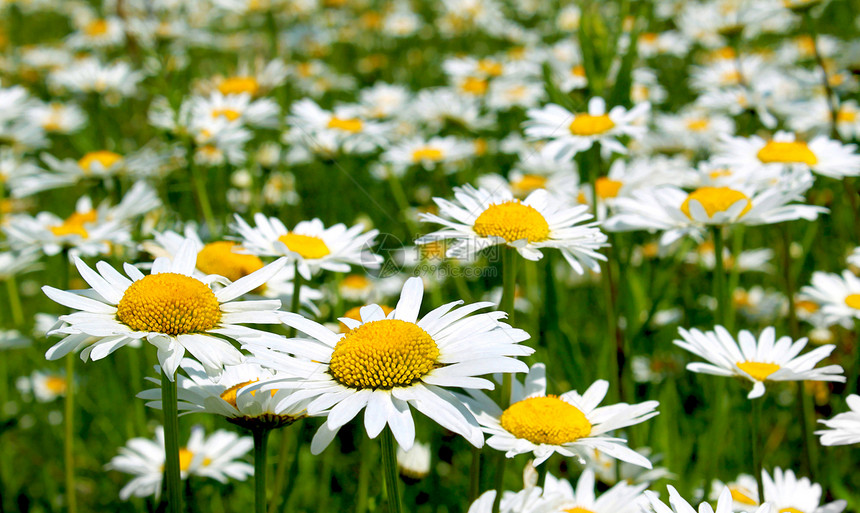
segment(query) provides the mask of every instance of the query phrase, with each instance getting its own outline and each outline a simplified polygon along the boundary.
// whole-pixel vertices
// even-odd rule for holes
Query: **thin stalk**
[[[725,268],[723,260],[724,243],[721,226],[712,226],[712,232],[714,243],[715,263],[713,273],[713,292],[717,303],[716,316],[716,323],[725,327],[727,319],[728,299],[726,289],[726,283]]]
[[[11,276],[5,280],[10,303],[10,309],[12,316],[14,327],[18,329],[22,329],[24,322],[24,316],[17,283],[14,276]]]
[[[481,460],[481,450],[475,447],[471,447],[470,485],[469,492],[469,499],[470,503],[474,502],[478,497],[480,493],[480,482]]]
[[[503,291],[500,305],[500,309],[508,314],[507,323],[512,324],[515,316],[514,306],[516,287],[516,270],[517,262],[515,250],[511,248],[502,248]],[[505,470],[507,463],[507,458],[504,453],[499,453],[496,472],[495,489],[497,491],[493,506],[493,513],[498,513],[503,491]],[[510,400],[512,385],[512,377],[511,373],[504,373],[501,392],[500,405],[506,409],[510,404]]]
[[[819,50],[817,30],[809,10],[805,10],[803,17],[804,21],[808,29],[810,37],[812,38],[815,60],[821,71],[822,77],[822,84],[825,90],[826,98],[830,111],[831,119],[831,135],[834,139],[841,140],[837,127],[838,117],[838,99],[835,92],[831,86],[823,58]]]
[[[64,415],[65,416],[64,449],[65,488],[66,498],[69,513],[77,513],[75,466],[74,455],[74,369],[76,354],[73,353],[66,356],[66,387]]]
[[[297,433],[296,442],[293,448],[293,456],[287,473],[286,484],[295,483],[299,468],[299,463],[302,446],[301,441],[302,438]],[[293,492],[296,487],[294,486],[287,486],[281,495],[282,502],[280,512],[284,513],[288,510]],[[303,425],[301,429],[306,429],[307,425]]]
[[[389,513],[402,513],[403,511],[399,496],[398,483],[399,478],[396,460],[395,445],[393,435],[389,427],[383,430],[381,443],[382,449],[383,469],[385,476],[386,488],[388,497]]]
[[[162,368],[161,378],[162,406],[164,417],[165,465],[165,478],[167,490],[167,512],[172,513],[183,513],[182,503],[183,499],[179,457],[179,442],[178,409],[177,388],[174,375],[172,380]]]
[[[189,169],[194,186],[197,199],[200,210],[203,215],[211,236],[213,237],[217,234],[218,228],[209,199],[206,187],[206,182],[200,174],[200,168],[194,163],[194,147],[193,143],[189,143],[188,148],[188,157],[187,155]]]
[[[601,279],[603,288],[606,314],[607,329],[610,340],[614,342],[615,358],[612,358],[612,351],[610,348],[610,367],[614,367],[614,374],[617,380],[615,390],[617,390],[621,401],[626,401],[623,377],[626,359],[624,343],[624,339],[619,328],[616,312],[616,287],[614,281],[612,259],[610,252],[611,248],[607,248],[606,252],[608,259],[604,263],[601,275]]]
[[[752,399],[751,432],[752,451],[753,461],[753,471],[758,488],[759,498],[763,499],[764,488],[762,478],[762,452],[759,446],[760,432],[761,405],[763,398],[757,399]]]
[[[356,501],[356,513],[365,513],[367,509],[371,465],[375,463],[370,456],[371,450],[370,438],[363,436],[360,443],[360,461],[357,496]]]
[[[551,458],[541,464],[538,470],[538,475],[537,486],[545,490],[546,481],[548,473],[549,465],[549,460],[553,458]]]
[[[388,181],[397,206],[400,213],[406,226],[410,239],[414,237],[419,231],[415,222],[409,214],[409,210],[410,206],[401,182],[398,176],[393,171],[389,171],[388,176]]]
[[[267,450],[269,435],[272,430],[265,428],[257,428],[252,431],[254,446],[254,463],[255,471],[254,475],[255,483],[255,513],[265,513],[266,509],[266,483],[267,461]]]
[[[291,301],[290,312],[298,314],[300,306],[300,299],[302,283],[303,279],[299,272],[298,260],[294,265],[293,289]],[[288,338],[291,338],[295,336],[296,332],[295,328],[290,327],[288,331]]]

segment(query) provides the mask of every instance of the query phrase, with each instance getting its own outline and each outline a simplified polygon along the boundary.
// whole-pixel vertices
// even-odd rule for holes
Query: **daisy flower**
[[[49,77],[49,83],[62,89],[78,93],[93,93],[104,96],[105,100],[112,105],[118,103],[120,98],[134,95],[137,91],[137,84],[143,80],[144,76],[142,72],[133,70],[128,63],[121,61],[111,64],[104,64],[94,58],[84,58],[71,63],[66,67],[53,72]]]
[[[290,396],[292,389],[274,390],[269,393],[262,393],[248,389],[249,385],[276,377],[271,371],[259,365],[245,362],[235,365],[225,366],[224,371],[220,376],[212,377],[199,362],[185,357],[179,365],[186,376],[181,373],[177,373],[178,410],[184,414],[199,412],[219,415],[224,417],[230,422],[251,430],[260,428],[271,429],[287,426],[306,415],[305,408],[306,402],[295,403],[286,408],[278,408],[279,404]],[[147,377],[148,381],[155,384],[157,388],[143,390],[136,397],[147,401],[146,406],[158,409],[162,409],[160,379]]]
[[[246,93],[252,96],[257,96],[268,92],[284,83],[288,75],[288,70],[284,62],[279,59],[274,59],[268,62],[257,61],[252,64],[242,63],[234,75],[226,77],[220,77],[215,80],[214,86],[222,95],[237,95]]]
[[[48,371],[40,371],[36,370],[28,377],[21,377],[16,383],[16,387],[20,393],[25,394],[32,393],[38,402],[43,403],[51,402],[66,395],[69,384],[64,373],[60,373]]]
[[[416,441],[408,451],[399,446],[396,453],[396,459],[401,477],[408,482],[414,483],[420,481],[428,475],[431,469],[431,458],[432,460],[430,445]]]
[[[716,164],[751,173],[779,173],[792,168],[808,169],[815,173],[833,178],[840,179],[844,177],[860,175],[860,155],[856,153],[857,145],[844,145],[825,136],[817,136],[808,142],[797,140],[794,133],[779,131],[769,141],[758,136],[744,137],[730,137],[724,138],[714,159]]]
[[[830,429],[816,430],[816,434],[821,436],[821,444],[827,446],[855,444],[860,443],[860,397],[856,394],[852,394],[847,397],[846,402],[850,411],[837,414],[833,418],[818,420]]]
[[[381,123],[360,118],[356,109],[349,106],[341,106],[332,111],[326,111],[309,98],[305,98],[293,104],[287,123],[292,127],[290,138],[296,142],[315,150],[336,151],[340,150],[349,153],[366,153],[385,145],[387,126]]]
[[[225,484],[229,478],[243,481],[253,474],[253,467],[247,463],[237,460],[245,456],[253,447],[252,437],[245,437],[223,430],[218,430],[207,438],[201,426],[194,426],[186,446],[179,449],[181,479],[187,479],[189,474],[214,479]],[[132,438],[105,467],[106,470],[115,470],[136,476],[121,489],[119,494],[120,500],[127,500],[131,497],[159,497],[164,473],[165,449],[163,428],[159,426],[156,430],[155,440],[144,438]]]
[[[542,248],[557,248],[575,271],[581,275],[584,271],[583,266],[597,273],[600,268],[598,261],[607,259],[597,251],[607,245],[607,237],[597,227],[597,222],[586,222],[593,218],[588,212],[588,207],[583,205],[572,207],[566,206],[543,189],[536,190],[522,201],[515,199],[511,191],[506,189],[493,192],[468,186],[454,188],[456,202],[434,197],[440,214],[419,214],[422,221],[443,224],[445,228],[419,238],[416,242],[420,244],[432,243],[444,239],[457,239],[448,250],[447,256],[456,258],[469,257],[486,248],[501,244],[514,248],[526,259],[537,260],[542,258]]]
[[[852,252],[847,258],[847,263],[856,267],[860,267],[860,247],[856,247]]]
[[[299,273],[303,278],[308,279],[321,269],[336,272],[350,272],[350,265],[357,265],[367,268],[374,269],[379,267],[383,258],[368,251],[379,231],[374,229],[363,233],[364,226],[359,224],[349,228],[340,223],[328,228],[318,219],[298,223],[293,230],[289,230],[279,219],[258,213],[254,217],[256,226],[252,227],[236,214],[234,228],[242,239],[242,246],[250,253],[263,256],[286,256],[295,262]]]
[[[839,324],[847,329],[852,329],[856,320],[860,319],[860,279],[849,270],[844,270],[841,275],[817,271],[813,273],[810,285],[802,287],[800,292],[803,298],[811,301],[818,305],[821,315],[828,324]]]
[[[601,98],[595,97],[589,100],[587,113],[573,113],[556,104],[550,104],[540,109],[531,109],[527,111],[528,119],[524,124],[526,136],[538,139],[548,139],[546,150],[558,160],[569,160],[577,153],[588,150],[595,142],[600,143],[603,151],[607,153],[628,153],[625,147],[617,138],[621,136],[639,138],[645,134],[646,128],[641,122],[648,113],[651,106],[647,103],[640,103],[629,111],[620,106],[613,107],[607,114],[605,101]]]
[[[701,187],[689,193],[678,187],[670,185],[634,190],[629,197],[615,198],[615,213],[603,224],[608,231],[630,231],[643,230],[664,232],[660,239],[660,245],[665,248],[687,234],[701,241],[706,226],[740,224],[755,226],[800,219],[815,220],[819,214],[828,212],[824,207],[794,204],[790,202],[803,200],[803,194],[811,184],[811,180],[758,190],[747,187]]]
[[[296,314],[282,313],[283,323],[311,337],[307,339],[286,339],[273,335],[247,340],[243,347],[255,354],[252,360],[295,378],[274,379],[257,383],[264,389],[299,388],[287,402],[291,403],[313,398],[306,410],[314,416],[330,409],[326,420],[313,439],[311,450],[317,455],[330,443],[340,428],[365,409],[364,424],[369,437],[374,438],[388,425],[400,446],[407,450],[412,446],[416,434],[410,405],[447,429],[464,436],[475,447],[483,446],[483,437],[476,421],[459,399],[449,391],[448,387],[493,389],[493,383],[477,376],[499,372],[524,372],[528,367],[514,357],[530,355],[534,350],[518,343],[530,338],[527,333],[500,322],[507,314],[497,311],[469,316],[473,312],[494,305],[485,301],[454,309],[462,300],[446,304],[418,319],[423,293],[423,281],[414,277],[406,281],[395,309],[386,316],[377,304],[361,308],[361,321],[345,318],[339,319],[351,329],[346,334],[337,334],[317,323]]]
[[[821,505],[822,489],[821,485],[812,482],[807,478],[797,478],[792,470],[783,470],[775,467],[772,477],[763,469],[762,474],[765,501],[772,506],[772,511],[790,513],[840,513],[846,508],[847,504],[845,500],[840,500]]]
[[[595,493],[595,474],[592,470],[586,469],[581,473],[575,488],[566,479],[557,479],[549,473],[546,477],[545,495],[557,496],[560,503],[543,511],[557,513],[575,512],[580,513],[641,513],[640,505],[644,499],[643,491],[647,488],[649,484],[631,485],[623,480],[598,496]]]
[[[653,466],[649,469],[623,461],[618,460],[599,451],[595,450],[583,452],[586,462],[585,468],[593,471],[598,480],[609,485],[614,485],[620,482],[625,482],[629,484],[642,484],[651,483],[661,479],[673,479],[677,477],[666,468],[659,466]],[[647,447],[641,447],[635,450],[654,464],[661,459],[661,455],[652,455],[651,449]]]
[[[518,492],[504,491],[500,502],[499,513],[535,513],[552,511],[552,507],[559,503],[560,497],[550,494],[545,494],[540,487],[529,487]],[[497,490],[488,490],[481,495],[470,506],[467,513],[492,513]]]
[[[695,513],[696,511],[677,491],[673,486],[668,485],[669,499],[670,507],[661,501],[656,493],[649,491],[644,492],[654,513]],[[730,489],[726,486],[719,496],[717,503],[716,510],[706,502],[699,504],[698,513],[733,513],[733,498]],[[773,509],[768,503],[756,508],[755,513],[770,513]]]
[[[816,364],[829,356],[834,349],[834,345],[821,346],[802,356],[798,356],[807,343],[806,337],[795,341],[787,336],[776,339],[774,327],[765,327],[758,339],[749,331],[743,330],[739,333],[737,342],[724,327],[716,325],[714,331],[702,332],[696,329],[689,330],[678,328],[683,340],[674,340],[676,345],[705,359],[708,363],[695,362],[687,365],[689,371],[728,377],[737,377],[751,382],[753,386],[747,397],[751,399],[760,397],[765,393],[765,381],[826,381],[845,382],[842,366],[835,365],[815,368]]]
[[[191,116],[195,118],[223,118],[230,122],[238,122],[249,125],[270,128],[277,127],[280,109],[276,101],[266,98],[261,98],[254,101],[249,93],[224,95],[217,91],[211,93],[208,97],[196,96],[190,99]]]
[[[80,347],[81,336],[100,337],[81,351],[81,358],[98,360],[135,340],[146,340],[156,346],[160,365],[172,381],[186,350],[200,361],[209,373],[217,376],[225,364],[240,364],[243,356],[227,339],[237,340],[263,332],[240,325],[247,323],[276,323],[280,300],[271,300],[238,302],[234,300],[266,282],[285,265],[285,259],[281,259],[218,290],[213,290],[209,283],[193,276],[196,254],[191,244],[185,244],[173,260],[162,258],[156,259],[148,276],[131,264],[123,265],[129,279],[104,262],[97,263],[97,273],[76,257],[74,262],[83,279],[94,288],[80,292],[64,291],[46,285],[42,290],[54,301],[77,311],[60,317],[66,324],[52,331],[67,336],[47,351],[46,356],[49,360],[57,359]]]
[[[544,364],[534,364],[522,384],[514,379],[510,400],[510,406],[503,410],[483,392],[469,391],[470,397],[464,399],[485,433],[491,436],[486,442],[490,447],[505,452],[508,459],[520,454],[533,453],[535,466],[540,465],[555,453],[568,457],[581,457],[587,451],[596,450],[618,459],[648,468],[653,466],[647,458],[626,446],[626,440],[608,436],[607,433],[643,422],[658,414],[655,410],[659,403],[655,400],[633,405],[623,403],[602,407],[597,407],[605,397],[609,386],[606,380],[598,380],[581,395],[575,391],[570,391],[559,396],[547,395]]]
[[[724,489],[728,488],[731,494],[734,509],[745,512],[752,513],[760,507],[758,488],[758,484],[753,476],[748,474],[740,474],[734,482],[724,483],[718,480],[714,480],[711,485],[711,492],[708,499],[716,502]]]
[[[382,155],[381,159],[393,165],[397,168],[403,170],[411,166],[419,165],[426,170],[430,170],[440,166],[450,165],[474,155],[474,149],[472,145],[455,137],[449,136],[447,137],[433,137],[426,140],[420,137],[406,140],[392,146]]]
[[[27,111],[26,115],[32,123],[42,127],[47,132],[67,134],[78,131],[86,124],[87,117],[83,110],[76,105],[70,103],[66,104],[58,102],[35,105]]]

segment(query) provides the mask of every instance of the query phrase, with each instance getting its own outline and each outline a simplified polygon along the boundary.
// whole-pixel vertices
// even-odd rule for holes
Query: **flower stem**
[[[66,356],[66,390],[64,406],[65,427],[64,438],[64,456],[65,486],[66,500],[69,513],[76,513],[77,509],[74,451],[74,368],[76,355],[73,353]]]
[[[267,451],[269,435],[272,430],[265,428],[257,428],[252,431],[254,444],[255,488],[255,513],[265,513],[266,509],[266,483],[267,461]]]
[[[762,453],[759,446],[760,431],[761,404],[764,398],[752,399],[751,433],[753,468],[753,473],[755,477],[758,489],[760,503],[763,503],[764,497],[764,492],[762,476]]]
[[[390,427],[383,429],[381,444],[382,444],[382,455],[386,486],[390,513],[402,513],[403,509],[400,500],[398,485],[399,476],[397,466],[394,439]]]
[[[167,490],[167,512],[172,513],[182,513],[182,491],[179,456],[178,400],[177,395],[177,388],[174,375],[172,380],[162,368],[161,382],[162,404],[164,419],[165,461],[165,475]]]
[[[194,143],[188,144],[188,157],[187,155],[189,169],[194,186],[197,199],[200,210],[203,215],[211,236],[214,237],[218,234],[218,228],[208,196],[206,186],[206,182],[200,174],[199,168],[194,161]]]
[[[714,247],[715,263],[713,271],[713,292],[717,303],[716,307],[716,323],[725,327],[727,320],[727,315],[728,299],[726,289],[726,283],[725,268],[723,260],[724,243],[721,226],[712,226],[712,232],[714,243]]]
[[[399,178],[394,171],[389,171],[388,176],[388,181],[397,205],[399,212],[400,212],[409,234],[410,241],[418,232],[418,228],[415,222],[409,214],[410,206],[401,182]]]
[[[371,457],[372,449],[369,437],[362,437],[360,444],[360,464],[358,482],[358,488],[356,502],[356,513],[363,513],[367,512],[368,495],[370,476],[371,465],[374,463]]]
[[[827,104],[830,110],[831,120],[831,135],[835,140],[840,140],[841,138],[837,128],[838,118],[838,99],[834,90],[832,89],[826,67],[822,56],[819,50],[818,35],[812,16],[808,9],[804,13],[803,18],[812,40],[815,59],[821,71],[822,77],[822,84],[825,90]]]
[[[302,277],[299,273],[299,265],[297,261],[294,266],[293,290],[291,300],[290,312],[295,313],[299,313],[300,303],[300,299],[302,283]],[[288,330],[288,338],[291,338],[295,336],[296,332],[295,328],[290,327]]]
[[[470,485],[469,492],[469,499],[470,503],[474,502],[480,494],[480,481],[481,459],[481,450],[475,447],[471,447]]]
[[[5,281],[10,303],[9,307],[11,312],[14,325],[15,328],[20,329],[23,327],[24,321],[24,316],[17,283],[15,277],[16,276],[11,276]]]
[[[499,308],[508,314],[507,323],[512,324],[515,314],[514,306],[516,290],[516,274],[517,254],[513,248],[502,248],[503,258],[502,264],[503,272],[503,292]],[[504,486],[504,477],[507,459],[504,453],[499,453],[496,474],[495,488],[497,492],[493,506],[493,513],[498,513]],[[512,377],[511,373],[504,373],[500,401],[501,406],[505,408],[510,405],[510,400],[512,385]]]

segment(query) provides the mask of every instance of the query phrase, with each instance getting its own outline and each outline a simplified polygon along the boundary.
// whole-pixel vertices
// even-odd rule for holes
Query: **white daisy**
[[[361,154],[366,153],[386,144],[386,133],[388,129],[385,124],[360,118],[356,107],[342,106],[327,112],[308,97],[293,103],[287,122],[292,127],[288,135],[290,141],[301,144],[309,148],[315,153],[329,153],[338,151]]]
[[[593,471],[598,480],[609,485],[614,485],[620,482],[625,482],[629,484],[642,484],[651,483],[660,479],[673,479],[677,478],[666,467],[654,466],[650,469],[616,459],[597,450],[583,452],[586,461],[585,468]],[[654,464],[661,459],[661,455],[653,455],[651,449],[647,447],[641,447],[635,450]]]
[[[678,328],[683,340],[674,340],[676,345],[705,359],[708,363],[693,362],[686,365],[689,371],[728,377],[737,377],[752,382],[752,388],[747,397],[751,399],[761,397],[765,392],[765,381],[826,381],[845,382],[842,366],[836,365],[815,368],[816,364],[829,356],[834,349],[834,345],[821,346],[802,356],[798,356],[807,343],[806,337],[795,341],[787,336],[776,339],[774,327],[765,328],[757,340],[751,332],[743,330],[739,333],[737,342],[724,327],[717,325],[713,331],[703,333],[697,329],[689,330]]]
[[[75,104],[69,103],[52,102],[36,105],[29,109],[25,114],[32,123],[42,127],[46,132],[67,134],[78,131],[86,124],[87,117],[83,110]]]
[[[225,483],[231,478],[243,481],[249,476],[253,475],[253,467],[247,463],[236,460],[246,455],[253,447],[252,437],[244,437],[221,429],[206,437],[202,427],[194,426],[186,446],[179,449],[181,478],[186,479],[191,475],[206,477]],[[125,447],[119,448],[119,455],[114,457],[105,467],[106,470],[115,470],[136,476],[120,490],[119,496],[121,500],[127,500],[131,497],[159,497],[162,485],[162,477],[164,473],[165,451],[163,427],[159,426],[156,430],[155,440],[144,438],[134,438],[129,440]]]
[[[391,146],[381,157],[383,161],[391,164],[402,171],[397,174],[401,175],[406,168],[419,165],[426,170],[430,170],[440,166],[450,166],[467,158],[474,155],[474,148],[470,143],[452,136],[444,137],[436,137],[426,139],[419,137],[411,138]]]
[[[265,393],[249,390],[248,386],[262,380],[271,379],[277,375],[262,366],[246,362],[235,365],[227,365],[221,375],[216,377],[210,376],[202,365],[194,360],[185,357],[179,365],[186,376],[181,373],[177,373],[178,407],[181,415],[198,412],[208,413],[223,416],[230,422],[249,429],[261,428],[272,429],[289,425],[306,415],[306,402],[293,403],[285,409],[277,406],[293,392],[289,389],[275,390]],[[162,409],[160,379],[148,377],[146,379],[158,387],[140,392],[136,397],[148,401],[145,406]]]
[[[711,484],[711,491],[708,498],[712,501],[718,500],[723,490],[728,488],[731,494],[733,505],[733,509],[749,513],[755,512],[760,506],[757,480],[752,475],[744,474],[740,474],[734,482],[724,483],[715,479]]]
[[[606,380],[598,380],[581,395],[575,391],[570,391],[559,396],[547,395],[544,364],[536,364],[531,367],[523,385],[514,379],[510,400],[510,406],[503,410],[483,392],[469,390],[470,398],[463,398],[489,437],[487,443],[490,447],[505,452],[508,459],[523,453],[532,453],[536,467],[555,453],[568,457],[581,457],[586,451],[597,450],[615,458],[648,468],[652,467],[650,460],[626,446],[626,440],[609,436],[609,432],[643,422],[658,414],[655,410],[659,403],[655,400],[633,405],[623,403],[602,407],[597,407],[605,397],[609,386]]]
[[[289,230],[279,219],[258,213],[254,217],[256,226],[252,227],[236,214],[234,228],[242,239],[242,246],[250,253],[263,256],[286,256],[295,262],[301,276],[308,280],[321,269],[336,272],[349,272],[351,264],[373,269],[378,268],[382,261],[381,257],[370,252],[368,248],[373,245],[378,230],[372,230],[362,233],[364,227],[360,224],[348,228],[342,223],[326,228],[319,219],[299,222],[293,230]]]
[[[807,478],[797,478],[792,470],[784,470],[775,467],[772,477],[763,469],[762,474],[765,501],[772,506],[772,511],[790,513],[840,513],[846,508],[847,504],[845,500],[840,500],[821,505],[822,489],[821,485],[812,482]]]
[[[627,231],[646,230],[650,232],[663,231],[660,241],[661,246],[666,247],[687,234],[701,241],[706,225],[717,225],[743,224],[755,226],[799,219],[815,220],[819,214],[828,212],[822,207],[795,204],[791,202],[804,200],[803,194],[811,184],[811,179],[760,190],[750,188],[712,187],[701,187],[689,193],[676,186],[666,185],[650,188],[643,188],[632,191],[630,197],[615,198],[615,214],[606,221],[604,225],[608,231]]]
[[[656,493],[649,491],[644,492],[654,513],[696,513],[696,511],[677,491],[673,486],[668,485],[669,501],[671,508],[662,502]],[[717,503],[716,510],[707,502],[702,502],[699,506],[698,513],[731,513],[734,511],[732,494],[729,488],[725,487],[719,496]],[[756,508],[755,513],[770,513],[773,509],[768,503]]]
[[[848,412],[839,413],[830,419],[823,419],[818,421],[829,428],[817,431],[816,434],[821,436],[821,444],[827,446],[855,444],[860,443],[860,397],[856,394],[851,394],[845,399],[849,409]]]
[[[525,372],[526,366],[514,357],[530,355],[534,350],[518,343],[530,338],[527,333],[500,322],[507,315],[501,311],[468,316],[474,312],[494,305],[486,302],[476,303],[457,309],[459,300],[437,308],[418,320],[424,285],[419,277],[406,281],[395,309],[386,317],[378,304],[361,308],[361,321],[345,318],[339,319],[351,329],[340,335],[317,323],[294,314],[284,313],[281,322],[308,335],[312,339],[286,339],[273,335],[247,341],[243,347],[255,354],[253,360],[298,379],[275,379],[257,384],[264,390],[291,387],[299,389],[286,401],[290,403],[314,398],[307,407],[308,414],[316,415],[330,409],[326,420],[312,441],[312,452],[317,455],[330,443],[340,428],[365,409],[364,424],[369,437],[374,438],[388,425],[400,446],[408,450],[413,444],[415,432],[410,405],[444,427],[463,436],[475,447],[483,446],[483,436],[475,420],[463,404],[448,388],[493,388],[492,382],[477,376],[498,372]]]
[[[640,513],[644,498],[643,492],[649,484],[631,485],[624,481],[618,483],[598,496],[595,493],[595,473],[591,470],[585,469],[580,476],[575,489],[566,479],[557,479],[549,473],[546,477],[545,495],[559,496],[559,503],[550,508],[543,510],[547,513],[565,513],[569,512],[584,513]]]
[[[191,115],[195,118],[223,118],[230,122],[238,122],[248,125],[269,128],[278,126],[280,109],[276,101],[266,98],[261,98],[254,101],[249,93],[224,95],[217,91],[211,93],[208,97],[200,96],[194,96],[190,100]]]
[[[537,513],[551,510],[560,500],[559,495],[545,494],[540,487],[528,487],[518,492],[504,491],[500,502],[499,513]],[[497,490],[488,490],[481,495],[470,506],[467,513],[492,513]]]
[[[410,482],[415,482],[419,481],[428,475],[431,469],[431,454],[430,445],[416,441],[408,451],[399,446],[396,453],[396,458],[400,474],[405,479]]]
[[[646,128],[641,122],[648,113],[651,106],[647,103],[640,103],[629,111],[620,106],[613,107],[607,114],[605,101],[601,98],[595,97],[589,100],[587,113],[573,113],[556,104],[550,104],[540,109],[530,109],[527,113],[529,119],[524,124],[526,136],[538,139],[548,139],[546,150],[558,160],[568,160],[577,153],[588,150],[596,142],[600,143],[603,153],[627,153],[625,146],[617,140],[619,136],[628,136],[638,138],[645,134]]]
[[[94,289],[78,292],[63,291],[49,286],[42,287],[45,294],[58,303],[79,311],[59,318],[66,323],[52,332],[68,336],[48,350],[46,358],[55,360],[78,348],[84,335],[101,338],[81,351],[81,358],[98,360],[133,341],[145,339],[157,347],[160,364],[171,381],[187,349],[213,375],[219,374],[225,364],[239,364],[243,356],[227,339],[236,340],[262,332],[240,325],[246,323],[276,323],[280,300],[234,302],[237,298],[263,284],[284,266],[286,259],[281,259],[218,290],[213,290],[208,283],[193,277],[196,255],[191,243],[184,245],[173,260],[162,258],[156,259],[148,276],[133,266],[125,263],[124,270],[131,279],[125,277],[104,261],[97,264],[98,274],[76,257],[75,263],[82,277]]]
[[[807,142],[797,139],[793,133],[780,131],[775,134],[771,140],[766,140],[758,136],[724,138],[720,146],[718,153],[713,159],[714,163],[744,172],[757,173],[779,173],[792,168],[808,169],[821,175],[839,179],[848,176],[860,176],[860,155],[856,154],[857,145],[844,145],[825,136],[818,136]]]
[[[850,256],[848,256],[847,261],[848,264],[853,266],[860,267],[860,247],[856,247],[852,252]]]
[[[15,387],[22,393],[32,393],[38,402],[44,403],[53,401],[66,395],[69,384],[65,374],[49,371],[42,371],[36,370],[28,377],[24,377],[18,380]]]
[[[415,242],[422,244],[437,242],[442,239],[457,239],[448,250],[448,257],[469,257],[488,247],[501,244],[514,248],[526,259],[537,260],[542,258],[542,248],[557,248],[575,271],[581,275],[584,271],[583,266],[597,273],[600,268],[598,261],[607,259],[597,251],[607,245],[607,236],[600,231],[595,222],[586,222],[593,218],[585,205],[567,207],[543,189],[533,191],[523,202],[515,198],[509,189],[493,191],[465,186],[454,188],[456,202],[434,197],[441,215],[421,214],[420,220],[442,224],[445,228],[422,237]]]
[[[133,96],[137,91],[137,84],[143,80],[144,76],[142,72],[133,70],[128,63],[121,61],[111,64],[104,64],[94,58],[85,58],[73,62],[63,69],[53,72],[49,77],[49,83],[63,89],[78,93],[95,93],[101,95],[110,103],[117,103],[121,97]]]
[[[856,320],[860,319],[860,279],[850,271],[844,270],[841,276],[837,274],[818,271],[814,272],[811,279],[811,285],[802,287],[800,292],[804,299],[810,300],[819,306],[821,314],[829,324],[839,324],[847,329],[852,329]]]

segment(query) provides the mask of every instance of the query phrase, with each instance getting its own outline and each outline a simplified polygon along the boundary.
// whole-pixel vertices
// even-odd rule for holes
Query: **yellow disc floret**
[[[801,141],[769,141],[758,151],[757,156],[760,161],[764,163],[778,163],[789,164],[800,163],[812,166],[818,163],[818,157],[813,153],[805,142]]]
[[[197,255],[196,267],[205,274],[216,274],[227,278],[231,281],[235,281],[260,269],[264,266],[263,261],[256,255],[237,253],[243,249],[236,242],[228,241],[217,241],[205,245]]]
[[[780,369],[780,365],[773,363],[751,362],[736,362],[737,367],[753,378],[758,381],[764,381],[772,374]]]
[[[79,167],[86,173],[93,171],[93,164],[98,163],[105,169],[109,168],[113,165],[121,160],[122,156],[114,152],[103,150],[86,153],[78,162]]]
[[[431,336],[414,323],[391,319],[387,319],[366,323],[346,333],[337,343],[331,356],[330,371],[335,380],[345,386],[357,389],[389,389],[397,387],[407,387],[434,369],[437,365],[439,350]]]
[[[135,282],[126,290],[117,307],[117,319],[136,331],[156,332],[173,336],[183,334],[204,332],[216,327],[221,318],[220,305],[214,293],[206,284],[192,277],[176,273],[161,273],[147,276]]]
[[[179,453],[180,471],[187,472],[190,468],[191,464],[194,458],[194,453],[185,447],[181,447]]]
[[[595,182],[595,191],[597,196],[601,199],[608,199],[617,197],[619,192],[623,185],[623,182],[605,177],[599,177]]]
[[[518,438],[525,439],[536,444],[560,445],[572,442],[591,434],[592,424],[578,408],[556,396],[549,395],[544,397],[531,397],[514,403],[503,412],[500,419],[501,427]]]
[[[850,294],[845,299],[845,304],[850,307],[856,309],[860,310],[860,294]]]
[[[324,241],[320,238],[315,236],[303,235],[290,232],[277,238],[283,243],[289,251],[299,254],[302,258],[309,259],[317,259],[322,258],[330,254],[330,250]]]
[[[70,235],[77,235],[83,238],[88,238],[89,234],[84,224],[92,223],[96,221],[98,217],[96,210],[91,210],[86,212],[76,212],[71,215],[60,225],[49,227],[50,230],[55,236],[60,237]]]
[[[254,96],[259,90],[259,85],[257,81],[254,77],[246,76],[237,76],[225,79],[218,85],[218,89],[222,94],[226,95],[247,93]]]
[[[523,204],[517,200],[489,206],[485,211],[481,213],[475,221],[473,229],[479,235],[483,237],[497,236],[509,242],[525,239],[531,243],[546,240],[549,236],[549,225],[545,218],[533,207]]]
[[[583,507],[577,506],[572,508],[563,510],[566,513],[594,513],[593,511],[585,508]]]
[[[362,131],[363,123],[359,118],[341,118],[334,116],[328,121],[327,127],[331,129],[336,129],[352,133],[358,133]]]
[[[738,502],[742,504],[749,505],[753,505],[753,506],[758,504],[755,500],[750,497],[752,493],[746,489],[742,490],[734,487],[730,487],[730,491],[733,501]]]
[[[601,134],[607,132],[616,126],[607,114],[595,116],[584,114],[577,114],[574,119],[569,125],[569,129],[572,135],[581,136],[592,136]]]
[[[548,179],[544,176],[533,174],[525,174],[519,179],[510,183],[512,191],[519,196],[524,196],[535,190],[546,187]]]
[[[690,193],[682,204],[680,208],[685,215],[691,219],[693,218],[690,212],[690,202],[694,200],[699,202],[709,217],[713,217],[717,213],[724,212],[739,201],[747,202],[738,217],[742,216],[748,212],[752,206],[750,199],[742,192],[726,187],[702,187]]]
[[[412,162],[417,163],[423,161],[431,161],[436,162],[441,161],[444,157],[443,152],[439,149],[425,146],[417,149],[412,152]]]
[[[103,19],[95,19],[86,25],[83,30],[86,35],[91,37],[95,37],[105,35],[108,31],[109,26],[107,21]]]

